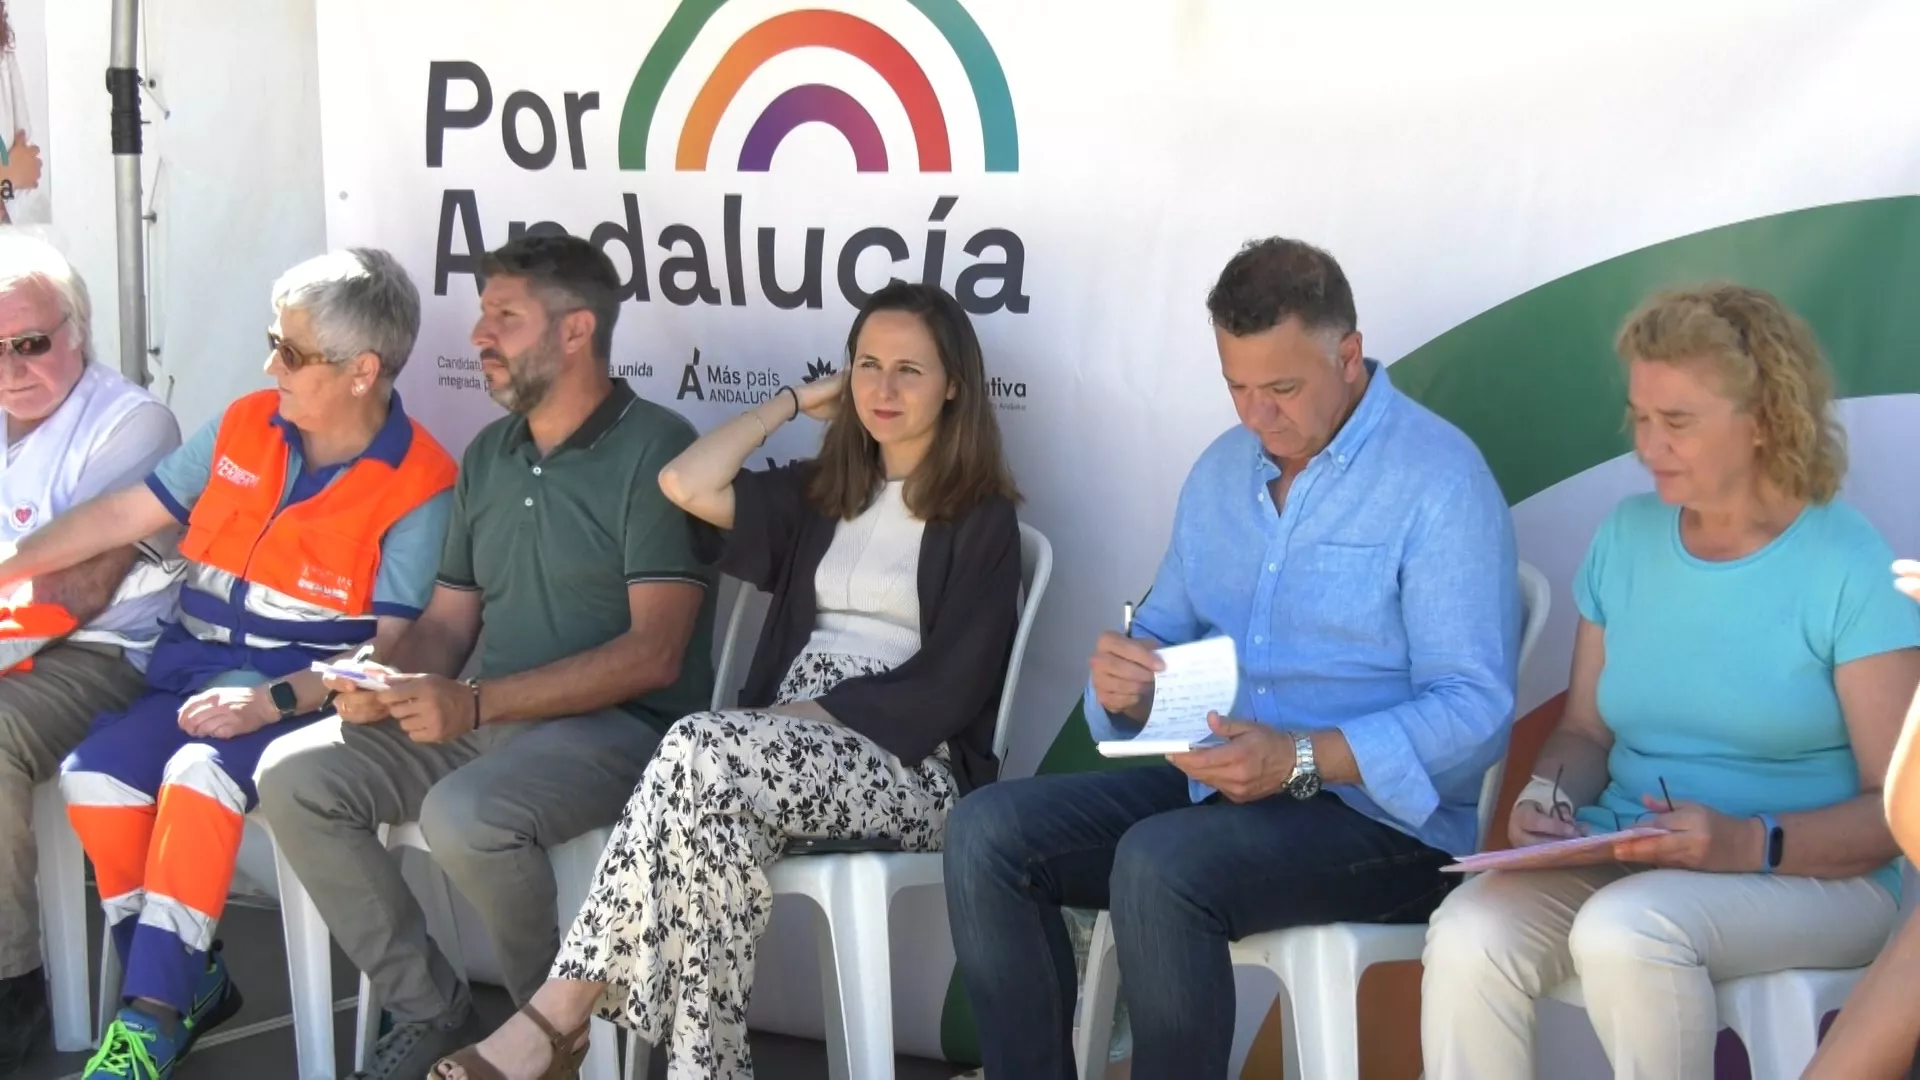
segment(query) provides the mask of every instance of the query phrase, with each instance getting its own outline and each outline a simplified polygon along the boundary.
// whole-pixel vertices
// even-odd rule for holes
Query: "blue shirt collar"
[[[364,450],[353,458],[324,470],[311,470],[317,473],[324,471],[330,475],[362,459],[370,459],[384,463],[396,469],[400,467],[410,449],[413,431],[398,391],[394,389],[389,397],[387,418]],[[300,454],[304,469],[306,461],[303,443],[298,429],[276,412],[270,422],[279,429],[286,443],[296,452]]]
[[[1353,462],[1398,395],[1382,365],[1367,358],[1364,362],[1368,375],[1368,385],[1355,409],[1328,444],[1315,458],[1326,458],[1334,467],[1344,471]],[[1264,472],[1278,474],[1279,469],[1256,438],[1254,442],[1258,467]]]

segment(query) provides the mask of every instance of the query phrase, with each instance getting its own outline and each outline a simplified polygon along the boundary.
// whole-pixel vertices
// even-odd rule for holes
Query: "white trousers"
[[[1851,968],[1871,963],[1895,926],[1898,905],[1883,887],[1868,878],[1832,879],[1662,869],[1637,871],[1610,865],[1569,870],[1497,872],[1480,875],[1454,891],[1431,918],[1423,957],[1422,1042],[1426,1080],[1535,1080],[1535,1000],[1577,975],[1589,1014],[1617,1078],[1624,1080],[1688,1080],[1712,1077],[1718,1022],[1714,982],[1796,968]]]

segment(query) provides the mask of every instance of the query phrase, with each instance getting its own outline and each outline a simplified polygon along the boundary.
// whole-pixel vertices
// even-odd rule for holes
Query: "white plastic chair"
[[[864,852],[789,856],[776,862],[767,874],[774,893],[805,896],[819,906],[828,924],[819,946],[829,1076],[834,1080],[890,1080],[894,1075],[894,1033],[890,968],[889,914],[894,895],[905,889],[943,884],[943,859],[940,853]],[[997,758],[1004,756],[1021,668],[1032,628],[1050,578],[1053,559],[1050,542],[1038,530],[1021,523],[1022,606],[996,720],[993,749]],[[743,591],[733,609],[716,674],[716,688],[730,687],[736,666],[746,659],[742,644],[751,594]],[[647,1080],[648,1049],[636,1039],[629,1039],[627,1080]]]
[[[85,853],[71,825],[57,781],[49,781],[35,787],[32,825],[38,853],[37,890],[41,922],[43,960],[47,976],[56,1050],[75,1053],[93,1046],[95,1039],[88,990],[87,900],[85,890]]]
[[[297,1080],[335,1080],[334,1013],[330,935],[324,921],[276,843],[273,848],[290,992],[290,1010],[295,1036]],[[430,911],[429,927],[438,929]]]
[[[1263,967],[1273,972],[1281,984],[1286,1080],[1359,1080],[1357,993],[1361,977],[1373,964],[1421,958],[1427,924],[1390,925],[1353,923],[1297,927],[1253,935],[1232,944],[1232,958],[1235,965]],[[1094,926],[1082,988],[1081,1017],[1075,1039],[1075,1055],[1081,1080],[1104,1078],[1120,976],[1109,915],[1102,911]],[[1544,628],[1552,604],[1549,583],[1537,569],[1522,561],[1518,568],[1524,620],[1518,667],[1523,670]],[[1484,847],[1504,775],[1505,753],[1485,773],[1478,803],[1478,837]]]
[[[1867,968],[1844,970],[1791,970],[1730,980],[1715,985],[1720,1024],[1737,1034],[1748,1053],[1752,1080],[1798,1080],[1813,1057],[1819,1041],[1819,1026],[1826,1015],[1839,1009]],[[1582,1009],[1586,1008],[1577,976],[1553,989],[1547,996]]]

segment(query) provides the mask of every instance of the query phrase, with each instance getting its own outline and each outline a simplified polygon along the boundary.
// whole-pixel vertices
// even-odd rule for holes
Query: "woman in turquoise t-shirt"
[[[1715,982],[1791,968],[1852,968],[1870,963],[1895,924],[1898,850],[1881,811],[1880,790],[1904,711],[1920,678],[1920,613],[1888,584],[1892,552],[1862,515],[1834,498],[1844,471],[1843,437],[1831,413],[1830,378],[1809,328],[1767,293],[1740,286],[1708,286],[1656,295],[1629,319],[1615,345],[1625,364],[1636,454],[1652,475],[1656,493],[1626,498],[1600,528],[1572,585],[1579,614],[1566,708],[1511,816],[1510,838],[1516,847],[1645,824],[1667,833],[1615,844],[1579,867],[1485,873],[1455,891],[1432,918],[1425,953],[1422,1038],[1429,1080],[1533,1078],[1534,1000],[1575,979],[1617,1077],[1711,1077],[1718,1026]]]

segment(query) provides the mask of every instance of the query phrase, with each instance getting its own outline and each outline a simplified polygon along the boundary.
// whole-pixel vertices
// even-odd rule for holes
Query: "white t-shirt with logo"
[[[95,497],[141,482],[159,461],[181,444],[178,423],[165,405],[115,372],[90,362],[79,383],[55,412],[24,437],[9,442],[0,461],[0,548],[8,549],[64,512]],[[142,666],[144,658],[140,644],[149,644],[158,634],[158,620],[172,614],[176,590],[150,588],[159,559],[173,559],[171,544],[162,544],[136,564],[110,607],[72,636],[77,640],[96,640],[129,646],[129,659]],[[11,658],[0,654],[0,671],[32,652]]]

